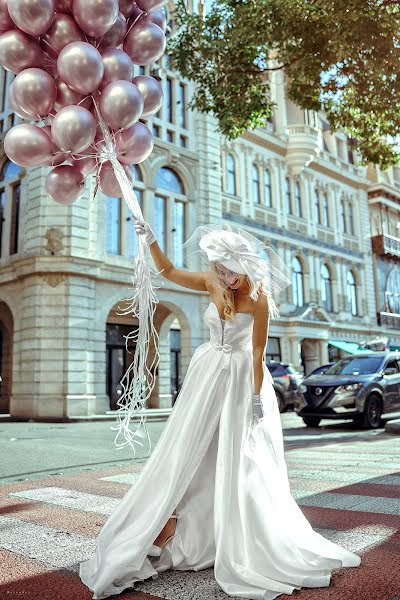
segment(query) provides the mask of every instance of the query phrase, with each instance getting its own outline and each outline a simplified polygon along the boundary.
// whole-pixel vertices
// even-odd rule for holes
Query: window
[[[177,173],[169,167],[163,167],[159,169],[156,178],[157,193],[155,197],[154,214],[154,231],[161,248],[165,251],[173,253],[173,260],[176,266],[181,267],[185,266],[184,263],[183,244],[186,237],[186,200],[184,197],[185,191],[182,181]],[[167,238],[172,233],[171,239]]]
[[[271,177],[270,170],[265,168],[264,173],[264,201],[266,206],[268,207],[272,207],[272,196]]]
[[[347,278],[347,296],[349,309],[352,315],[357,316],[357,305],[356,284],[354,275],[352,271],[348,271]]]
[[[260,185],[259,172],[257,165],[253,164],[252,171],[252,182],[253,198],[253,202],[259,204],[261,201]]]
[[[172,79],[168,77],[166,80],[166,84],[165,105],[165,112],[166,120],[171,123],[173,123],[173,84]]]
[[[156,195],[154,199],[154,233],[160,247],[165,253],[166,249],[166,198]]]
[[[236,195],[236,176],[235,161],[234,157],[230,154],[228,154],[226,160],[227,182],[227,191],[229,194]]]
[[[330,312],[332,311],[332,284],[328,267],[324,264],[321,268],[321,297],[323,305],[326,310]]]
[[[343,197],[340,201],[340,226],[342,230],[343,233],[347,233],[346,222],[345,207]]]
[[[268,361],[280,361],[281,359],[280,338],[273,337],[269,337],[267,342],[266,355],[265,359],[268,363]]]
[[[314,211],[315,221],[317,224],[321,224],[321,217],[320,202],[320,198],[319,191],[315,188],[314,195]]]
[[[329,227],[330,223],[329,218],[329,214],[328,197],[327,193],[324,193],[323,196],[322,217],[322,224],[327,227]]]
[[[292,286],[293,302],[296,306],[300,307],[304,305],[303,288],[303,275],[302,266],[300,260],[295,256],[292,262]]]
[[[291,214],[292,210],[291,203],[291,186],[290,179],[287,177],[285,180],[285,207],[287,214]]]
[[[353,235],[355,234],[354,225],[354,221],[353,206],[351,202],[348,207],[349,227],[349,232],[352,236]]]
[[[177,174],[171,168],[167,167],[163,167],[159,169],[156,178],[156,183],[157,187],[166,190],[180,194],[184,193],[183,185],[181,180]]]
[[[106,246],[108,254],[115,255],[121,255],[121,198],[117,198],[107,197],[106,202],[107,224]]]
[[[302,213],[301,194],[301,189],[300,184],[297,180],[295,183],[295,212],[296,216],[301,217],[302,217]]]
[[[11,161],[7,160],[2,167],[0,174],[0,256],[8,253],[10,256],[18,253],[19,237],[19,223],[20,205],[21,183],[21,176],[23,169]]]
[[[180,82],[179,86],[179,90],[178,109],[178,125],[182,128],[187,128],[186,119],[186,86]]]
[[[170,348],[171,370],[171,385],[172,405],[174,405],[176,399],[179,393],[182,384],[181,361],[181,331],[178,329],[174,329],[170,328]]]

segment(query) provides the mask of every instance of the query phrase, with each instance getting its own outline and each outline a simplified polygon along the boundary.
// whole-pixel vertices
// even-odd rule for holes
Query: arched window
[[[323,196],[322,217],[323,217],[322,224],[327,227],[331,226],[330,225],[329,214],[328,197],[327,193],[324,193]]]
[[[346,223],[345,206],[343,198],[340,201],[340,226],[342,230],[343,233],[347,233]]]
[[[357,301],[356,284],[354,274],[350,269],[347,274],[347,293],[348,303],[349,309],[352,315],[357,316]]]
[[[303,284],[303,273],[302,266],[300,260],[295,256],[292,261],[292,291],[293,303],[297,306],[301,307],[304,303]]]
[[[173,260],[176,265],[180,267],[184,266],[183,244],[186,238],[186,200],[184,196],[185,192],[182,181],[177,173],[169,167],[162,167],[158,172],[156,178],[156,184],[157,188],[154,201],[154,218],[153,222],[155,235],[160,246],[164,251],[173,253]],[[171,232],[172,236],[169,240],[168,232]]]
[[[295,212],[296,216],[301,217],[302,217],[302,210],[301,193],[301,189],[300,184],[297,180],[295,183]]]
[[[23,169],[19,166],[7,159],[0,172],[0,255],[1,257],[18,253],[19,233],[20,195],[21,191],[21,176]]]
[[[261,200],[260,184],[259,171],[257,164],[253,164],[252,169],[252,182],[253,202],[259,204],[260,204]]]
[[[355,234],[354,223],[353,204],[351,203],[350,202],[348,207],[349,227],[349,232],[352,236],[353,235]]]
[[[315,221],[317,224],[321,224],[321,214],[320,199],[320,195],[318,189],[314,189],[314,209]]]
[[[271,177],[270,170],[265,168],[264,173],[264,199],[266,207],[272,207],[272,196]]]
[[[285,183],[285,207],[287,214],[291,214],[292,212],[291,191],[291,184],[290,179],[286,176]]]
[[[229,153],[226,158],[226,162],[227,184],[227,193],[234,195],[237,195],[236,184],[236,174],[235,161],[234,157]]]
[[[324,308],[328,311],[332,311],[332,284],[329,269],[324,263],[321,268],[321,297]]]

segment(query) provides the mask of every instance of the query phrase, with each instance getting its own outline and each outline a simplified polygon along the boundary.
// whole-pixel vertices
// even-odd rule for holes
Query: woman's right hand
[[[155,236],[150,226],[147,222],[140,220],[136,220],[134,225],[136,233],[139,235],[145,235],[145,240],[148,246],[152,244],[157,241],[156,240]]]

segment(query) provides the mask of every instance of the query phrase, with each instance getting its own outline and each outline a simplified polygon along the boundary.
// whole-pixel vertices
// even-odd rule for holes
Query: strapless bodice
[[[204,321],[210,330],[210,343],[216,348],[228,352],[238,350],[240,351],[252,349],[252,340],[254,315],[242,312],[238,312],[233,320],[222,321],[219,315],[217,307],[214,302],[211,301],[204,314]]]

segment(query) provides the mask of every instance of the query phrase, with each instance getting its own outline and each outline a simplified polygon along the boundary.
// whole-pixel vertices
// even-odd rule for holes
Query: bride
[[[329,585],[333,568],[358,566],[361,560],[359,556],[328,540],[314,531],[291,495],[284,455],[281,421],[271,377],[263,362],[270,318],[278,315],[273,297],[288,284],[287,269],[276,253],[246,231],[227,225],[199,226],[184,246],[188,256],[196,252],[208,260],[209,270],[202,272],[189,272],[176,268],[160,248],[148,223],[141,221],[135,224],[137,234],[144,235],[156,267],[166,279],[186,288],[208,293],[210,302],[204,314],[204,320],[210,331],[210,340],[197,348],[192,358],[181,390],[159,440],[135,484],[129,490],[104,525],[98,537],[96,555],[80,565],[80,577],[98,599],[118,594],[138,581],[153,577],[168,569],[199,570],[214,566],[215,580],[228,595],[256,600],[272,600],[281,594],[289,594],[302,587],[323,587]]]

